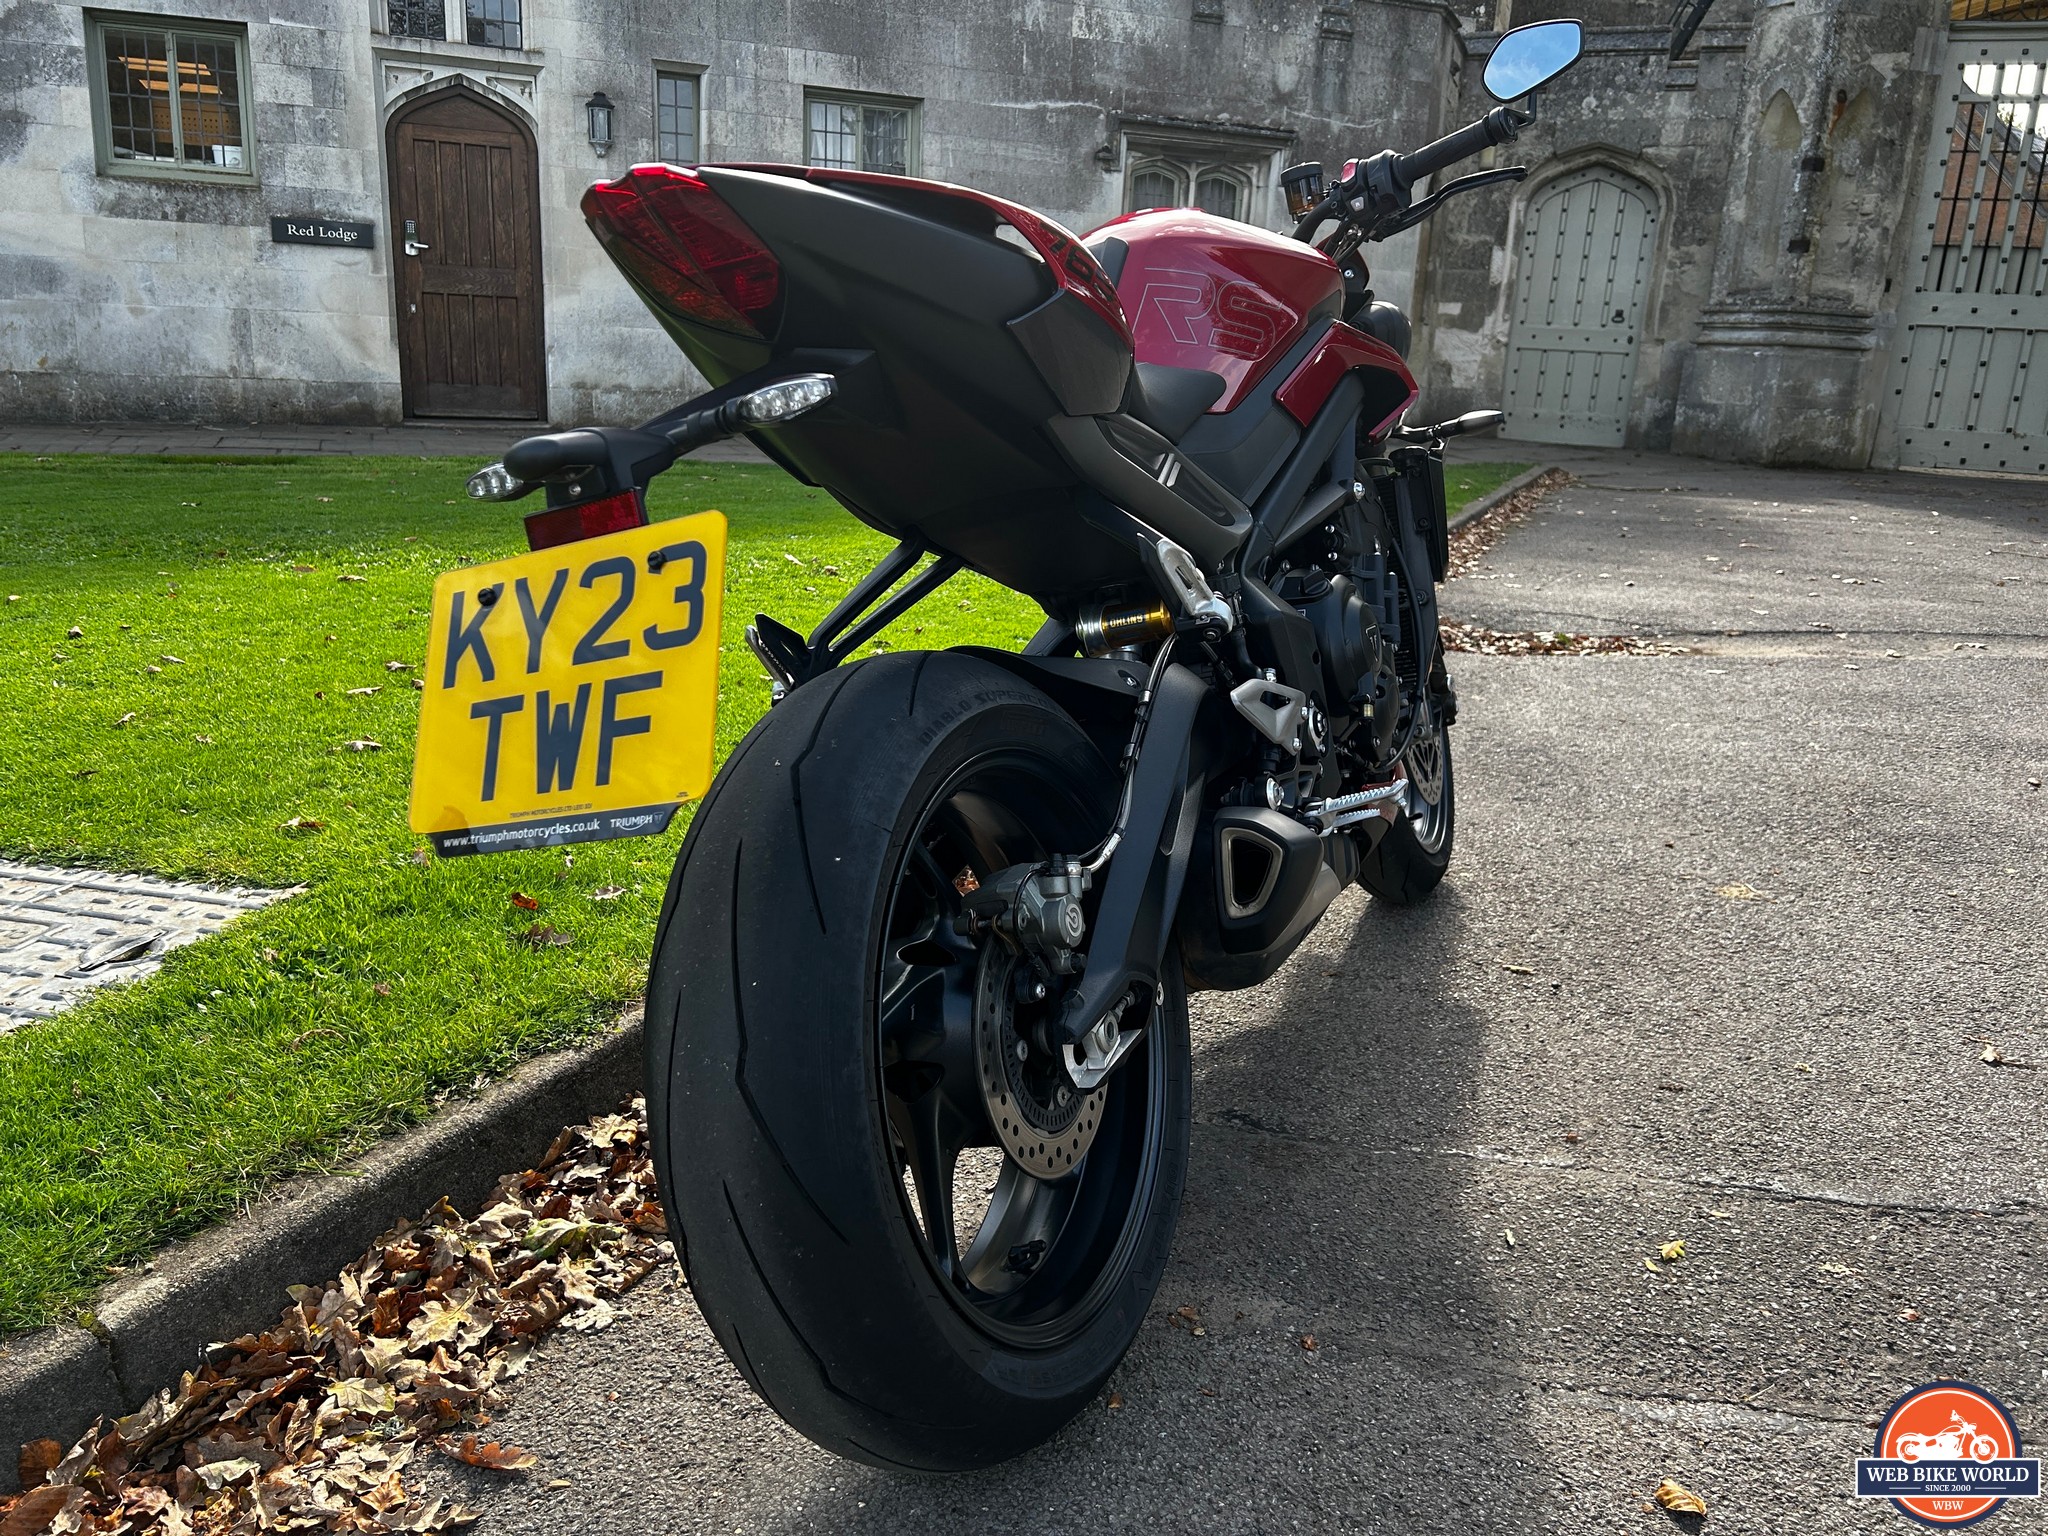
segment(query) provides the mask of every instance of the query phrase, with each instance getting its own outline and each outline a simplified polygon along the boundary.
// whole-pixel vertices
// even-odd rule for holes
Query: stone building
[[[2048,5],[2018,0],[1716,0],[1690,49],[1671,62],[1664,11],[1616,0],[1512,0],[1516,22],[1579,13],[1592,23],[1587,58],[1538,102],[1539,121],[1514,149],[1533,174],[1506,200],[1471,199],[1435,220],[1425,251],[1428,384],[1453,408],[1502,401],[1515,437],[1633,445],[1758,462],[2048,473],[2048,381],[2031,362],[2034,335],[2048,325],[2048,270],[2042,269],[2043,59],[2048,50]],[[1482,107],[1467,70],[1466,113]]]
[[[1749,0],[1717,0],[1681,59],[1669,60],[1669,12],[1631,0],[1497,0],[1481,15],[1418,0],[1036,0],[1014,7],[806,0],[655,7],[614,0],[154,0],[150,12],[19,0],[0,12],[0,418],[368,421],[454,418],[625,420],[666,408],[695,382],[584,230],[575,204],[587,183],[641,159],[803,161],[905,171],[1000,192],[1084,230],[1127,208],[1183,202],[1278,226],[1280,167],[1417,145],[1483,111],[1477,68],[1501,26],[1565,13],[1586,16],[1589,56],[1535,102],[1539,121],[1512,150],[1531,178],[1454,202],[1421,230],[1371,252],[1375,290],[1415,316],[1414,364],[1433,412],[1504,402],[1518,437],[1667,448],[1776,462],[1885,463],[2048,472],[2048,383],[2029,388],[2032,337],[2048,315],[2039,206],[2042,0]]]
[[[340,421],[477,415],[574,420],[641,418],[673,403],[689,382],[682,360],[604,259],[576,209],[584,187],[641,159],[810,161],[931,176],[995,190],[1083,229],[1134,205],[1191,200],[1258,223],[1278,223],[1277,170],[1290,161],[1430,137],[1452,110],[1461,34],[1449,12],[1410,0],[1320,6],[1300,0],[1050,0],[1021,7],[835,0],[659,6],[597,0],[157,0],[160,12],[106,11],[65,0],[14,0],[0,30],[0,415],[26,419],[183,417]]]

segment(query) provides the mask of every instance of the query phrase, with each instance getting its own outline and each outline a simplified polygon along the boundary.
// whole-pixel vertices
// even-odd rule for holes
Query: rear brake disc
[[[1058,1057],[1039,1050],[1017,1029],[1016,979],[1022,959],[1001,943],[991,942],[984,947],[976,979],[975,1028],[977,1073],[990,1121],[1006,1153],[1032,1176],[1049,1181],[1065,1177],[1079,1165],[1096,1136],[1107,1091],[1103,1086],[1084,1094],[1074,1087]]]

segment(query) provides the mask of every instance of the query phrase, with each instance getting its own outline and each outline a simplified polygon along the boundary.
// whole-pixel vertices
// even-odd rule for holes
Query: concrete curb
[[[266,1327],[287,1303],[286,1287],[325,1279],[353,1260],[399,1217],[417,1217],[443,1196],[472,1209],[503,1174],[532,1166],[561,1128],[611,1109],[639,1086],[642,1021],[637,1007],[593,1044],[524,1063],[475,1099],[454,1103],[432,1119],[379,1145],[344,1173],[293,1180],[237,1218],[159,1253],[148,1271],[124,1279],[101,1294],[88,1327],[50,1327],[0,1342],[0,1495],[17,1489],[14,1448],[44,1435],[70,1444],[98,1416],[131,1412],[190,1368],[204,1345]]]
[[[1554,464],[1540,463],[1491,492],[1468,503],[1448,521],[1447,531],[1453,531],[1483,516],[1508,498],[1559,467]]]

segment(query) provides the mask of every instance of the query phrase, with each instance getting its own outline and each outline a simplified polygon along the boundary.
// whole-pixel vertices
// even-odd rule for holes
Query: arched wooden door
[[[1638,345],[1648,299],[1657,225],[1656,198],[1649,188],[1607,167],[1593,167],[1563,176],[1538,192],[1528,211],[1519,249],[1505,393],[1506,435],[1525,440],[1617,447],[1624,442]]]
[[[389,125],[398,332],[404,409],[409,417],[537,419],[545,415],[537,155],[532,134],[514,114],[457,85],[400,109]]]

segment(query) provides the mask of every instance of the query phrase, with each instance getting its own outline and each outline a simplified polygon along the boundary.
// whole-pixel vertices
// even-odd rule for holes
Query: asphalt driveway
[[[1705,636],[1695,656],[1458,658],[1458,854],[1451,878],[1425,909],[1398,913],[1349,892],[1285,972],[1262,990],[1197,1000],[1195,1149],[1179,1243],[1157,1309],[1103,1398],[1049,1448],[990,1474],[911,1480],[832,1460],[789,1431],[743,1387],[680,1287],[649,1282],[610,1331],[550,1342],[494,1432],[539,1452],[541,1469],[516,1481],[450,1468],[492,1531],[1115,1531],[1662,1532],[1675,1523],[1646,1500],[1666,1475],[1704,1494],[1713,1533],[1908,1530],[1897,1513],[1847,1496],[1877,1418],[1906,1389],[1941,1376],[1974,1380],[2008,1402],[2033,1450],[2048,1436],[2048,833],[2048,596],[2048,488],[1901,476],[1811,476],[1620,456],[1574,462],[1585,479],[1544,505],[1447,596],[1448,615],[1492,626]],[[2048,1511],[2010,1504],[1987,1528],[2041,1529]],[[1200,1334],[1167,1320],[1182,1305],[1200,1310]]]

